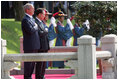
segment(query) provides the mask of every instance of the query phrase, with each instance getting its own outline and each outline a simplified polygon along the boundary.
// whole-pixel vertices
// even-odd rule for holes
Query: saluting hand
[[[85,25],[86,25],[88,31],[90,28],[90,24],[88,20],[87,20],[82,24]]]
[[[52,23],[55,28],[57,26],[56,21],[54,17],[51,17],[51,25]]]
[[[68,23],[71,30],[74,29],[74,28],[70,20],[71,19],[67,19],[67,25]]]

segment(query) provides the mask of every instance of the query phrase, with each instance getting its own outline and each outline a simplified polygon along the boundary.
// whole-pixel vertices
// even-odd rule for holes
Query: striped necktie
[[[41,27],[43,31],[45,27],[44,26],[43,22],[41,20]]]

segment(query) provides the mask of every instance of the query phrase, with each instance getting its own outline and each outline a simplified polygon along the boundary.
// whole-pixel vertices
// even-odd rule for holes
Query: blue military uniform
[[[52,16],[50,22],[50,24],[48,30],[48,36],[50,47],[55,47],[56,43],[57,35],[56,30],[56,26],[57,26],[55,18]]]
[[[74,29],[73,33],[74,31],[74,46],[75,46],[79,45],[77,43],[77,38],[78,38],[84,34],[85,27],[81,27],[76,24],[75,23]]]
[[[73,34],[71,30],[70,29],[69,25],[67,23],[65,27],[64,26],[59,20],[57,23],[57,29],[56,27],[57,33],[57,37],[56,46],[65,46],[66,41],[73,36]],[[53,63],[53,67],[58,67],[63,68],[64,66],[64,61],[54,61]]]
[[[49,41],[50,41],[56,38],[57,36],[55,28],[53,25],[54,24],[51,24],[48,29],[48,37]]]
[[[71,30],[70,29],[69,25],[67,23],[65,27],[64,26],[59,20],[57,23],[57,39],[56,46],[65,46],[65,42],[70,38],[74,35],[73,34]],[[63,43],[63,41],[64,41],[64,42]]]
[[[71,30],[71,27],[69,25],[70,25],[70,21],[69,23],[67,22],[69,24],[66,24],[65,28],[64,25],[59,21],[58,20],[56,29],[57,35],[56,47],[57,46],[65,46],[66,44],[66,42],[70,42],[71,40],[71,36],[72,38],[73,34]],[[64,68],[64,61],[54,61],[53,64],[54,67]],[[53,17],[57,17],[59,19],[62,17],[66,16],[62,11],[58,11],[60,12],[55,12],[57,13],[53,14]],[[63,18],[62,19],[63,21]],[[69,20],[68,19],[68,21],[69,21]]]

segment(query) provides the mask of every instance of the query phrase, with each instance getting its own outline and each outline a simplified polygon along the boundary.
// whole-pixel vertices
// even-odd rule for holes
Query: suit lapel
[[[33,25],[35,25],[35,21],[32,21],[34,20],[30,18],[29,22],[30,21]]]
[[[27,18],[29,22],[34,26],[35,25],[35,21],[32,20],[34,19],[31,19],[27,14],[26,16],[26,20]]]
[[[44,31],[44,27],[42,23],[36,18],[36,22],[39,28],[43,31]]]

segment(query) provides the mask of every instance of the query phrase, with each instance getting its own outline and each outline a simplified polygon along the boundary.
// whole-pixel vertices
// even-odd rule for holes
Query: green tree
[[[77,14],[75,16],[75,20],[78,20],[78,23],[82,23],[83,22],[87,19],[89,20],[91,28],[91,29],[86,33],[89,34],[95,37],[99,37],[100,33],[99,35],[100,31],[102,31],[103,35],[107,34],[107,30],[105,29],[110,28],[112,29],[112,33],[115,34],[117,34],[117,2],[115,1],[77,1],[79,2],[74,2],[76,3],[72,4],[72,6],[77,12]]]
[[[23,4],[23,2],[21,1],[13,1],[14,10],[15,14],[15,21],[21,21],[24,15]]]

